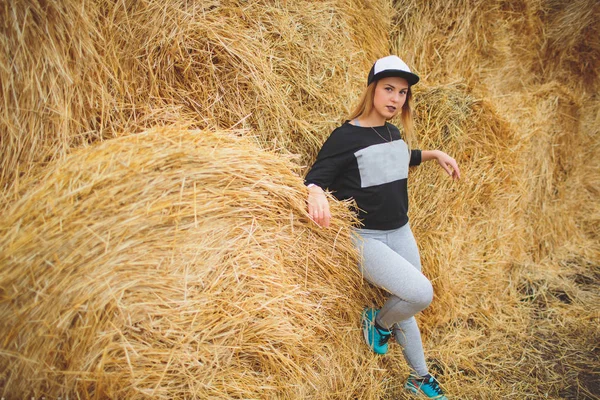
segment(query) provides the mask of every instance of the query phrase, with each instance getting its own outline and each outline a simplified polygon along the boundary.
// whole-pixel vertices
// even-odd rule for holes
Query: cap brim
[[[382,71],[374,75],[368,84],[372,83],[374,81],[379,80],[383,78],[390,77],[400,77],[406,79],[409,85],[413,85],[419,82],[420,78],[415,74],[406,71],[400,70],[395,70],[387,69],[389,70]]]

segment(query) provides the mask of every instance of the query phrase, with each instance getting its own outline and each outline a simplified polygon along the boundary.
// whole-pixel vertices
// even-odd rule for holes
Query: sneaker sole
[[[406,383],[404,387],[405,389],[413,394],[418,395],[419,393],[418,389],[413,385],[409,383]]]
[[[365,309],[362,314],[361,320],[362,324],[363,335],[365,342],[369,348],[373,351],[373,349],[369,344],[369,328],[370,320],[368,320],[367,315],[366,316],[368,309]]]

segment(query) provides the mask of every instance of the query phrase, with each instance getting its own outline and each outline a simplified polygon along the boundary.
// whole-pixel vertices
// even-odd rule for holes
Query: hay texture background
[[[369,290],[364,290],[349,241],[349,225],[343,220],[353,218],[343,205],[337,205],[332,229],[326,232],[306,223],[305,189],[292,163],[228,132],[189,131],[171,128],[110,140],[101,145],[79,151],[51,167],[42,182],[12,208],[9,218],[2,221],[1,261],[3,340],[1,381],[8,397],[44,396],[54,398],[76,394],[82,397],[137,398],[153,397],[248,398],[279,396],[289,398],[323,397],[322,393],[335,393],[342,397],[374,398],[381,389],[381,371],[361,343],[358,317]]]
[[[452,185],[430,164],[412,174],[412,223],[422,247],[423,262],[430,276],[438,276],[436,302],[421,316],[427,332],[431,359],[456,385],[452,392],[460,398],[596,398],[600,392],[598,346],[600,256],[599,235],[600,195],[599,129],[600,104],[596,95],[599,86],[600,44],[598,37],[600,11],[597,2],[577,1],[567,4],[550,1],[490,2],[486,1],[428,2],[415,0],[395,2],[397,33],[391,39],[393,51],[404,56],[428,84],[417,88],[418,137],[422,148],[439,148],[457,157],[465,176],[458,186]]]
[[[2,161],[0,184],[7,192],[18,177],[25,177],[50,160],[62,157],[73,149],[127,132],[139,132],[151,126],[187,122],[198,128],[222,129],[237,128],[253,129],[265,147],[290,150],[307,158],[316,155],[321,143],[339,118],[339,110],[351,107],[351,100],[364,83],[364,70],[369,68],[371,60],[387,52],[387,35],[391,20],[391,4],[375,2],[369,6],[353,0],[289,2],[282,6],[271,2],[215,1],[192,2],[147,0],[126,2],[97,0],[90,2],[42,2],[8,1],[1,6],[0,80],[3,99],[0,150]]]
[[[419,243],[425,272],[434,284],[435,300],[419,317],[430,367],[453,399],[593,399],[600,393],[600,290],[600,156],[600,25],[600,5],[590,0],[453,1],[387,1],[213,2],[155,1],[121,2],[97,0],[82,4],[9,1],[0,6],[0,88],[4,105],[0,111],[2,211],[0,250],[1,387],[4,397],[77,395],[81,397],[408,398],[402,389],[408,370],[398,346],[392,344],[389,356],[375,357],[361,342],[358,319],[362,306],[384,302],[384,294],[360,280],[349,236],[352,219],[345,204],[334,203],[334,228],[320,229],[307,221],[301,177],[332,128],[342,121],[360,94],[372,61],[391,52],[403,58],[423,79],[415,88],[417,148],[440,148],[458,159],[464,179],[452,183],[433,162],[411,171],[411,225]]]

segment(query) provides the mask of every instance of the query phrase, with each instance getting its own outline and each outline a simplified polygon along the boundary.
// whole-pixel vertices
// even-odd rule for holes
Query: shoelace
[[[429,385],[436,394],[443,394],[443,392],[439,385],[438,381],[432,376],[430,376],[429,379],[424,379],[414,378],[415,382],[419,383],[419,387],[425,384]]]

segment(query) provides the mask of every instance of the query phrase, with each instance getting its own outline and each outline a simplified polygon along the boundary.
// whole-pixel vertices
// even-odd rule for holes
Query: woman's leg
[[[394,327],[393,331],[395,339],[401,347],[405,358],[410,367],[420,376],[426,376],[428,373],[428,368],[425,359],[421,336],[415,317],[411,317],[411,318],[398,322]]]
[[[394,324],[409,318],[425,308],[430,304],[433,296],[433,290],[430,282],[420,271],[404,257],[390,247],[387,243],[389,231],[374,231],[360,230],[359,233],[363,239],[356,244],[362,248],[361,270],[368,281],[386,290],[392,294],[379,313],[378,321],[383,327],[391,329]]]
[[[414,371],[421,376],[428,375],[428,370],[425,358],[420,331],[417,323],[416,318],[412,317],[405,320],[397,322],[393,330],[397,342],[401,345],[405,358]],[[388,234],[388,243],[392,249],[409,261],[414,267],[421,271],[421,263],[420,256],[417,244],[409,225],[408,224]]]
[[[393,329],[397,341],[401,346],[406,359],[409,364],[419,375],[424,376],[428,373],[419,329],[413,315],[427,307],[432,300],[433,292],[430,282],[420,271],[421,265],[417,245],[408,224],[398,230],[390,231],[378,231],[364,230],[358,231],[363,239],[362,248],[362,258],[361,267],[366,279],[372,283],[387,290],[392,294],[386,302],[379,313],[377,321],[380,326]]]

